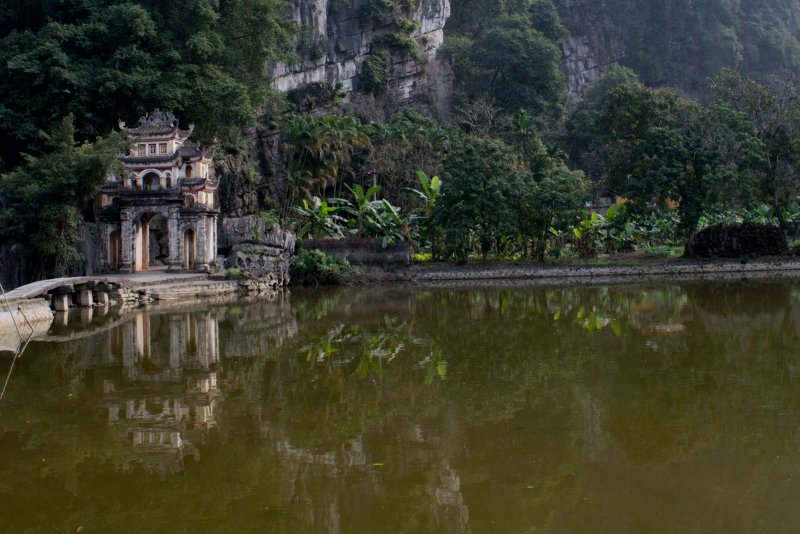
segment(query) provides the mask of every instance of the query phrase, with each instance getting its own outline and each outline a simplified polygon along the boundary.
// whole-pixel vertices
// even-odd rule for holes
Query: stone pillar
[[[100,291],[95,291],[93,298],[97,305],[102,306],[109,306],[110,301],[108,293]]]
[[[121,224],[121,244],[120,267],[119,271],[122,273],[129,273],[133,272],[133,268],[131,259],[133,234],[133,223],[131,210],[127,209],[123,209],[120,214]]]
[[[93,312],[93,308],[89,307],[83,307],[80,311],[80,319],[81,323],[86,324],[90,323],[93,319],[94,315]]]
[[[182,255],[179,219],[179,206],[170,206],[168,218],[169,268],[170,271],[174,271],[181,270],[183,261]]]
[[[53,296],[53,307],[56,311],[60,312],[64,312],[69,310],[70,304],[70,294],[57,294]]]
[[[88,308],[93,307],[93,293],[90,289],[79,290],[78,297],[78,301],[81,307]]]
[[[217,318],[209,314],[208,323],[208,329],[209,335],[208,339],[209,347],[209,364],[214,365],[219,362],[219,343],[218,322]]]
[[[198,362],[201,368],[208,370],[210,361],[209,355],[210,349],[209,343],[208,320],[207,313],[196,314],[197,322],[198,346]]]

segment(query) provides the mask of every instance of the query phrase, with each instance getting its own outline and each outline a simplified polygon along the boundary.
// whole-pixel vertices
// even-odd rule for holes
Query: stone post
[[[120,234],[121,244],[120,267],[119,271],[122,273],[129,273],[133,272],[133,268],[131,259],[133,232],[133,223],[131,210],[127,209],[123,209],[120,214],[121,224],[121,236]]]
[[[179,224],[179,206],[170,206],[168,218],[169,268],[170,271],[182,270],[182,261],[181,240]]]

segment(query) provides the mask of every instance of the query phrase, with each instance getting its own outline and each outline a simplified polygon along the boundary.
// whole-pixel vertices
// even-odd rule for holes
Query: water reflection
[[[192,442],[201,439],[202,432],[217,425],[216,414],[221,401],[217,378],[219,362],[218,321],[210,312],[157,315],[140,312],[127,322],[111,328],[107,335],[107,358],[96,367],[96,375],[101,381],[110,425],[123,425],[135,450],[141,454],[144,464],[148,469],[166,472],[179,469],[184,455],[198,458],[199,452]],[[148,391],[157,384],[157,391]]]
[[[800,494],[793,477],[800,468],[800,396],[795,392],[800,364],[800,290],[790,283],[728,284],[703,285],[410,291],[397,289],[295,293],[288,300],[143,310],[97,319],[87,328],[54,326],[49,343],[38,343],[20,360],[7,396],[0,405],[0,470],[8,475],[0,494],[15,512],[0,519],[2,531],[46,530],[44,521],[31,511],[45,499],[52,523],[60,527],[91,519],[96,531],[120,531],[110,510],[132,509],[124,530],[158,531],[158,525],[177,524],[176,530],[299,532],[520,532],[535,531],[668,532],[791,531],[800,516],[794,505]],[[103,501],[96,502],[97,484],[105,488]],[[147,496],[131,494],[129,487],[143,487]],[[193,516],[176,512],[191,505]]]

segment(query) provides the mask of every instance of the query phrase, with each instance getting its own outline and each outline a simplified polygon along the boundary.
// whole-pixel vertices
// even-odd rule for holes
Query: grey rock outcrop
[[[219,249],[226,252],[225,267],[239,269],[245,277],[266,281],[269,284],[279,287],[286,286],[289,282],[289,267],[297,239],[293,232],[281,229],[278,225],[268,222],[257,216],[246,216],[235,218],[227,218],[222,221],[219,230]]]
[[[599,34],[568,34],[562,41],[561,46],[563,54],[563,67],[567,80],[568,100],[573,104],[579,102],[588,86],[604,75],[609,66],[623,59],[625,54],[622,38],[609,37]]]

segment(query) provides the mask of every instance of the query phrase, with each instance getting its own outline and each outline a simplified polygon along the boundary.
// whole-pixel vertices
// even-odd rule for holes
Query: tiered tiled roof
[[[178,121],[174,114],[155,110],[155,111],[140,118],[138,127],[128,129],[123,121],[119,121],[119,128],[130,138],[161,137],[170,136],[177,133],[179,139],[187,139],[191,134],[194,128],[194,124],[190,125],[188,130],[182,130],[178,128]]]

